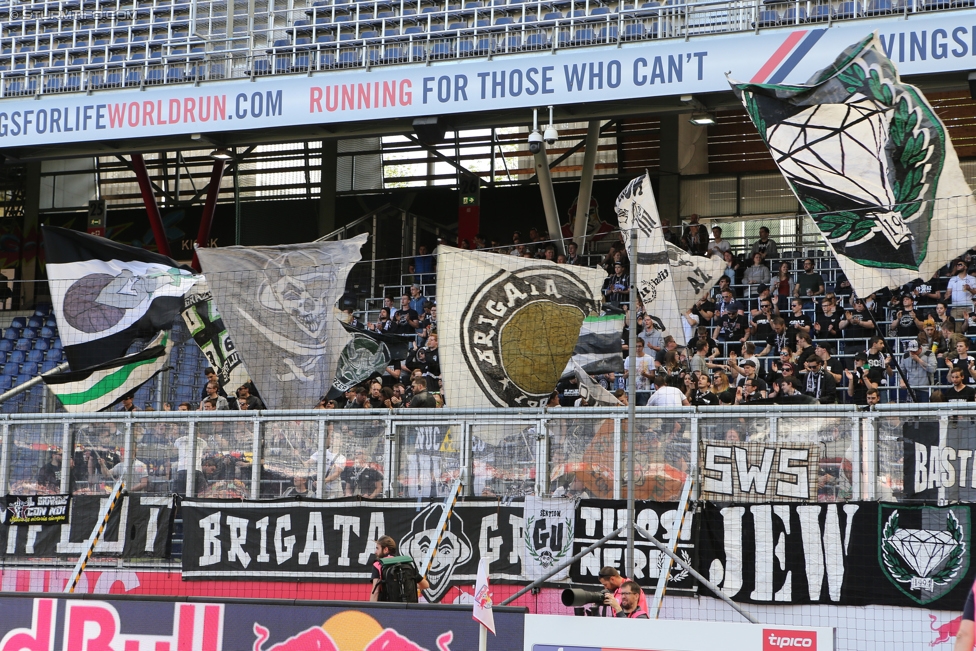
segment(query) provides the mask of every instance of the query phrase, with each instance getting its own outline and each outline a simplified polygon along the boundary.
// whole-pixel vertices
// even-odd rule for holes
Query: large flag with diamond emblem
[[[574,351],[585,317],[598,314],[601,302],[601,286],[607,275],[601,270],[485,252],[467,251],[441,245],[437,250],[437,278],[439,357],[446,404],[455,408],[540,406],[546,403]]]
[[[335,303],[344,292],[348,273],[361,258],[360,250],[368,237],[364,234],[346,240],[277,246],[200,248],[197,252],[215,303],[231,337],[265,404],[269,409],[292,409],[311,408],[329,391],[337,361],[350,338],[337,318]]]
[[[172,342],[168,334],[161,332],[140,352],[83,370],[43,375],[43,380],[51,392],[55,394],[69,413],[90,412],[105,410],[120,402],[123,396],[137,390],[166,367]]]
[[[175,261],[165,256],[72,230],[45,226],[43,232],[49,283],[58,330],[71,370],[87,369],[122,357],[137,338],[154,336],[160,331],[169,330],[183,307],[183,297],[201,277],[187,270],[180,269]]]
[[[881,41],[875,34],[846,49],[831,65],[815,74],[807,83],[782,85],[730,82],[795,195],[821,231],[858,294],[864,296],[883,287],[896,287],[919,278],[927,281],[943,265],[972,246],[976,206],[945,127],[917,87],[901,83],[895,66],[885,55]]]

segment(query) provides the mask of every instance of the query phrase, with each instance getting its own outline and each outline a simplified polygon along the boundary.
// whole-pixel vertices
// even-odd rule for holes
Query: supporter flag
[[[407,358],[409,351],[408,340],[403,337],[384,334],[368,330],[356,328],[346,323],[341,323],[351,338],[340,354],[331,388],[326,396],[327,399],[337,399],[352,387],[376,375],[381,375],[388,366],[395,363],[399,366],[399,361]]]
[[[195,342],[214,371],[222,388],[228,388],[231,394],[248,381],[250,377],[244,365],[240,352],[234,344],[214,303],[211,291],[205,279],[202,276],[200,281],[185,295],[181,314],[184,322]]]
[[[360,250],[368,237],[364,234],[347,240],[266,247],[245,247],[199,248],[197,253],[219,312],[266,406],[270,409],[311,408],[329,391],[337,360],[350,338],[336,316],[335,303],[344,291],[347,276],[353,265],[361,259]]]
[[[624,373],[622,341],[626,317],[621,311],[585,317],[571,360],[561,375],[566,378],[574,373],[574,363],[590,374]]]
[[[574,372],[577,378],[581,397],[585,404],[592,406],[619,406],[622,404],[612,393],[597,382],[576,363],[571,362]]]
[[[902,83],[894,65],[886,56],[876,34],[846,49],[831,65],[815,74],[806,84],[779,85],[730,82],[790,186],[829,244],[857,294],[864,296],[883,287],[896,287],[918,278],[928,279],[950,260],[970,248],[976,219],[976,206],[945,127],[918,88]]]
[[[437,250],[437,285],[440,362],[446,404],[452,407],[512,407],[545,405],[573,352],[585,317],[598,313],[601,301],[601,286],[607,275],[601,270],[485,252],[469,251],[440,245]]]
[[[698,300],[709,292],[724,272],[726,267],[725,261],[717,256],[708,257],[694,256],[672,244],[668,243],[667,250],[678,308],[683,314],[692,308]]]
[[[638,291],[645,311],[655,322],[655,327],[662,332],[662,336],[670,335],[681,344],[687,343],[682,322],[682,312],[679,306],[672,275],[670,259],[649,175],[646,173],[632,180],[616,199],[616,211],[620,228],[623,232],[631,265],[632,283]],[[631,229],[637,229],[636,251],[631,251],[632,245],[630,235]]]
[[[41,376],[47,386],[58,398],[69,413],[105,411],[120,401],[124,395],[134,392],[166,368],[172,343],[168,333],[160,332],[142,351],[82,370]]]
[[[475,601],[473,609],[473,619],[478,622],[493,634],[495,634],[495,627],[492,606],[493,606],[492,593],[490,589],[488,573],[488,560],[482,556],[479,562],[475,590]]]
[[[59,332],[70,368],[77,370],[86,369],[121,358],[137,338],[153,337],[160,331],[170,329],[183,307],[183,297],[201,277],[187,270],[179,269],[175,261],[165,256],[72,230],[45,226],[43,232],[50,289]]]

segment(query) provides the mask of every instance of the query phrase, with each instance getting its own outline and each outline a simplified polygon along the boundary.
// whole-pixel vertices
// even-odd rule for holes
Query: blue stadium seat
[[[14,344],[13,340],[5,339],[0,339],[0,352],[6,353],[14,349]]]
[[[826,20],[830,18],[831,14],[831,7],[827,4],[814,6],[810,14],[811,20]]]
[[[19,338],[15,343],[15,350],[24,351],[30,350],[32,347],[32,340],[25,338]]]
[[[40,337],[47,338],[53,338],[56,334],[55,328],[46,325],[40,328],[39,333]]]
[[[55,338],[51,343],[51,347],[54,349],[61,349],[63,346],[61,341],[59,337],[55,337]]]
[[[20,371],[22,375],[26,375],[31,376],[37,375],[38,371],[38,362],[28,361],[22,364]]]
[[[12,387],[13,377],[6,375],[0,375],[0,392],[4,392],[8,390]]]
[[[531,49],[535,50],[542,49],[549,47],[548,39],[545,33],[535,33],[527,36],[524,45],[525,49]]]
[[[20,374],[15,377],[13,384],[14,386],[18,386],[25,383],[30,380],[35,376],[27,374]]]
[[[36,339],[38,336],[38,329],[29,326],[22,331],[21,336],[22,339]]]
[[[857,12],[857,7],[856,3],[850,0],[841,3],[835,15],[836,18],[852,18],[856,16]]]
[[[45,317],[49,316],[52,312],[53,308],[52,304],[48,303],[38,303],[35,309],[34,316],[41,317]]]
[[[758,26],[763,27],[770,26],[778,24],[779,20],[779,16],[777,12],[773,10],[763,10],[759,12],[758,21]]]
[[[19,317],[14,317],[11,322],[11,327],[18,328],[22,328],[27,325],[26,318],[21,316]]]
[[[20,334],[21,328],[10,327],[5,329],[3,337],[5,339],[15,340],[19,338]]]
[[[41,364],[40,369],[40,373],[43,374],[48,372],[54,369],[58,366],[58,362],[51,360],[46,360]]]
[[[6,376],[16,376],[19,372],[20,363],[16,363],[8,362],[3,364],[2,374]]]
[[[51,339],[39,337],[40,338],[35,339],[33,345],[33,350],[40,351],[45,351],[50,349],[50,343]]]
[[[644,24],[636,23],[625,25],[621,40],[639,40],[644,38],[646,34],[646,31],[643,25]]]
[[[50,349],[44,352],[44,361],[53,361],[58,362],[62,359],[62,355],[63,351],[60,349]]]
[[[26,356],[26,352],[22,350],[14,350],[9,353],[8,359],[8,363],[17,364],[24,363]]]
[[[182,83],[185,79],[185,75],[184,71],[182,67],[169,67],[166,74],[166,83]]]
[[[42,362],[43,360],[44,351],[38,350],[27,351],[26,357],[26,361],[31,362]]]

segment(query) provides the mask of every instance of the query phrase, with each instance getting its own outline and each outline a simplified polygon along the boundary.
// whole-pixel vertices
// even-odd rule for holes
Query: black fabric
[[[390,564],[384,564],[380,561],[379,571],[381,580],[378,597],[379,601],[398,603],[418,603],[417,586],[421,578],[413,563],[406,562]]]
[[[172,258],[143,249],[117,243],[102,237],[96,237],[79,231],[44,225],[42,229],[46,258],[48,262],[62,263],[83,262],[91,259],[133,261],[177,267],[189,270],[188,266],[179,266]]]

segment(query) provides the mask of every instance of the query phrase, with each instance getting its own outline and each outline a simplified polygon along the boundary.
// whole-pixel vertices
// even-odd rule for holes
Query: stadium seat
[[[25,317],[14,317],[11,322],[11,327],[16,328],[24,328],[27,324]]]
[[[13,386],[19,386],[27,382],[32,379],[33,379],[34,375],[26,374],[19,374],[14,378],[13,382]]]
[[[63,346],[61,341],[59,337],[55,337],[55,338],[51,343],[52,350],[53,349],[62,349]]]
[[[166,77],[166,83],[180,83],[185,81],[185,76],[184,71],[182,67],[171,67],[167,70]]]
[[[34,315],[33,317],[29,318],[27,322],[26,327],[33,328],[39,328],[43,327],[43,319]]]
[[[58,365],[60,363],[55,361],[47,360],[40,364],[40,373],[43,374],[55,369]]]
[[[59,362],[62,358],[62,349],[50,349],[45,351],[44,352],[44,361],[52,361]]]
[[[2,374],[6,376],[15,376],[19,373],[20,363],[7,362],[2,364]]]
[[[38,363],[43,361],[43,351],[34,349],[34,350],[27,351],[26,357],[26,361],[33,362],[38,362]]]
[[[841,3],[835,15],[836,18],[852,18],[857,16],[857,4],[850,0]]]
[[[0,339],[0,352],[5,353],[10,351],[14,349],[14,344],[13,340],[5,339]]]
[[[11,327],[5,329],[3,337],[5,339],[15,340],[19,338],[20,334],[21,328]]]
[[[523,48],[533,50],[545,49],[549,47],[548,39],[545,33],[536,33],[527,35]]]
[[[778,24],[779,20],[779,16],[777,12],[773,10],[763,10],[759,12],[758,20],[758,24],[761,28]]]
[[[38,329],[33,327],[29,326],[22,331],[21,335],[21,339],[36,339],[38,336]]]
[[[33,346],[33,350],[38,351],[45,351],[50,349],[50,339],[43,338],[39,338],[34,340]]]
[[[26,351],[32,349],[32,340],[27,338],[22,337],[17,340],[14,347],[15,351]]]
[[[828,20],[831,16],[831,6],[828,4],[821,4],[813,7],[810,13],[810,19],[815,21]]]
[[[8,375],[0,375],[0,392],[4,392],[8,390],[12,387],[13,377]]]
[[[21,366],[20,372],[24,375],[32,376],[37,375],[38,369],[38,363],[31,361],[25,361]]]
[[[22,350],[14,350],[9,353],[7,361],[8,363],[19,364],[25,362],[26,352]]]

